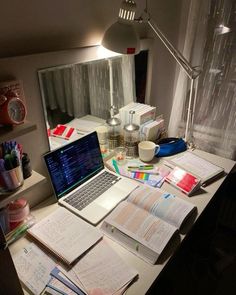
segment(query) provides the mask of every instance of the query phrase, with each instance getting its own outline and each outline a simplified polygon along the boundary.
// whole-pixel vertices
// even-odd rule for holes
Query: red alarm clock
[[[17,125],[23,123],[25,119],[26,115],[26,108],[24,103],[21,99],[16,96],[18,95],[13,95],[12,91],[2,95],[1,94],[0,111],[0,124],[7,125]],[[6,99],[3,98],[5,97]]]

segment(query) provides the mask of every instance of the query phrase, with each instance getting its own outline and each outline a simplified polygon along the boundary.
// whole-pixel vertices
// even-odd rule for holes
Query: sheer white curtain
[[[110,59],[111,63],[110,67],[108,60],[104,60],[93,62],[90,64],[88,64],[89,88],[90,105],[91,109],[91,114],[105,119],[109,118],[110,114],[111,101],[110,94],[109,71],[112,71],[113,87],[113,101],[115,106],[117,110],[128,103],[136,100],[135,87],[134,56],[127,56],[123,56],[115,57]]]
[[[168,128],[168,132],[169,136],[175,136],[184,137],[186,118],[187,120],[187,111],[190,82],[188,77],[182,68],[178,67],[178,74],[176,80],[176,84],[170,119]],[[201,7],[205,3],[207,5],[208,0],[191,0],[189,7],[189,12],[186,27],[187,27],[184,45],[182,54],[193,66],[197,66],[201,65],[201,58],[202,60],[201,50],[198,51],[198,55],[194,58],[192,57],[194,42],[195,37],[198,36],[199,41],[198,46],[197,44],[199,50],[203,42],[202,36],[204,31],[199,32],[199,23],[205,23],[206,14],[202,14]],[[198,21],[200,17],[201,21]],[[199,38],[200,34],[202,38]],[[182,121],[184,116],[184,122]]]
[[[235,159],[236,145],[236,73],[235,66],[236,32],[235,34],[236,21],[234,16],[235,4],[235,0],[192,0],[191,3],[188,21],[188,30],[186,36],[185,56],[189,57],[193,65],[201,65],[202,69],[202,73],[198,80],[196,102],[192,119],[192,132],[193,140],[196,146],[201,149],[228,158]],[[183,136],[185,127],[187,108],[187,101],[186,97],[187,91],[184,83],[188,83],[187,78],[181,83],[184,73],[179,74],[169,128],[169,134]]]
[[[136,100],[135,86],[134,56],[120,56],[118,57],[111,58],[112,67],[110,69],[108,59],[99,60],[87,63],[77,64],[41,70],[39,74],[41,85],[41,90],[44,101],[45,108],[49,111],[58,111],[64,113],[69,116],[78,118],[83,116],[89,114],[105,119],[107,119],[110,115],[111,100],[110,99],[110,88],[109,71],[112,69],[113,89],[113,99],[115,107],[118,109],[130,102]]]
[[[40,78],[42,85],[42,93],[46,109],[53,111],[58,110],[63,113],[65,113],[69,116],[74,117],[80,117],[88,114],[89,110],[89,104],[87,86],[86,86],[88,78],[87,74],[84,68],[83,64],[78,64],[57,68],[50,69],[40,72]]]

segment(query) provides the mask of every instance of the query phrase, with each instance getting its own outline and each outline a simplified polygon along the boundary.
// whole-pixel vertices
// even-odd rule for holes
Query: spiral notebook
[[[67,264],[72,264],[75,260],[89,249],[102,238],[101,232],[95,227],[94,227],[75,215],[68,210],[62,207],[61,207],[40,221],[27,231],[28,233],[41,244],[63,261]]]

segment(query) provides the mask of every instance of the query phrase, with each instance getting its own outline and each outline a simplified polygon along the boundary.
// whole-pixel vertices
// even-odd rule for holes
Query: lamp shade
[[[111,25],[106,31],[103,37],[102,44],[102,46],[112,51],[123,54],[138,54],[140,51],[140,42],[139,37],[134,27],[131,23],[125,23],[117,21],[117,22]]]
[[[138,54],[140,51],[140,42],[139,37],[133,25],[135,16],[136,8],[136,4],[134,0],[123,0],[119,12],[118,21],[109,27],[105,33],[103,37],[102,43],[103,47],[115,52],[123,54]]]

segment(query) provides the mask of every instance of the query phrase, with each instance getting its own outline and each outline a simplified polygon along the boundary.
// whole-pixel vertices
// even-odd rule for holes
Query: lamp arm
[[[174,58],[176,61],[183,69],[190,79],[195,79],[199,76],[201,72],[200,70],[193,67],[190,64],[184,56],[175,48],[161,31],[150,17],[149,17],[147,21],[148,24],[154,32],[162,42]]]
[[[193,111],[191,108],[193,100],[195,105],[196,93],[196,91],[194,91],[195,87],[195,81],[201,73],[201,70],[197,67],[192,67],[185,57],[174,47],[162,32],[151,18],[146,8],[145,12],[147,19],[146,21],[151,28],[157,36],[162,42],[170,53],[188,76],[191,82],[190,87],[189,100],[187,112],[187,117],[185,131],[184,139],[188,144],[189,138],[189,134],[191,122],[191,119],[193,115]],[[139,20],[139,21],[143,21],[143,20],[142,16]]]

